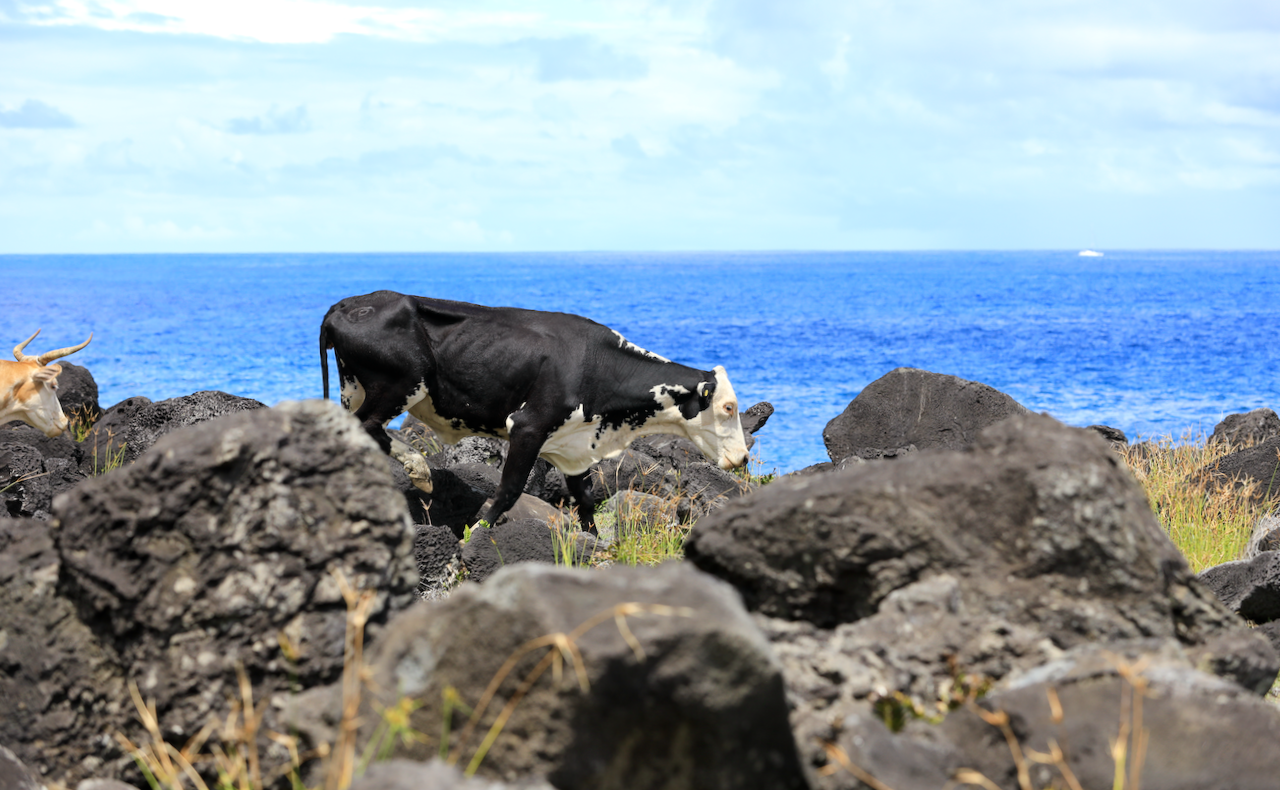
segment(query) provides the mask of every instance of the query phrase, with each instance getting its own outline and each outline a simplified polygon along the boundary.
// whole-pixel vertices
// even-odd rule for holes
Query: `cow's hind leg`
[[[589,471],[578,475],[566,476],[566,484],[576,507],[583,530],[593,535],[598,535],[594,520],[594,510],[595,504],[589,479]]]
[[[398,397],[381,393],[366,393],[354,414],[366,432],[370,435],[383,451],[390,455],[404,466],[413,484],[425,493],[431,493],[433,488],[430,470],[425,458],[415,449],[401,441],[392,439],[385,430],[385,424],[404,412],[408,406],[415,402],[411,396]]]

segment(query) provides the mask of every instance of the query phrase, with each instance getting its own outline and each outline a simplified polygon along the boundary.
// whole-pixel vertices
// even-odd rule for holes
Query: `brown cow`
[[[23,421],[50,437],[58,436],[68,428],[68,422],[57,396],[57,378],[62,370],[61,365],[47,365],[50,361],[63,357],[82,349],[92,340],[92,332],[87,340],[76,346],[50,351],[38,356],[25,355],[22,350],[40,333],[39,328],[32,336],[14,348],[15,362],[0,360],[0,425],[15,419]]]

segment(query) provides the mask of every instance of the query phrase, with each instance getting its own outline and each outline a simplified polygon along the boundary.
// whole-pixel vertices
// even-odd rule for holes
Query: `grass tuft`
[[[360,761],[356,759],[355,739],[360,723],[358,715],[366,672],[363,650],[364,629],[376,603],[376,591],[354,589],[339,571],[333,571],[347,606],[347,614],[342,685],[343,705],[337,744],[321,744],[311,752],[300,753],[295,736],[261,729],[267,700],[255,704],[252,686],[242,665],[237,665],[239,698],[230,699],[230,711],[224,720],[212,720],[180,748],[164,740],[154,700],[144,700],[135,682],[130,681],[129,690],[147,737],[138,745],[118,731],[114,736],[139,769],[151,790],[264,790],[286,776],[293,790],[308,790],[301,781],[301,766],[314,759],[324,760],[324,790],[346,790],[368,762],[368,757],[387,753],[395,739],[411,737],[406,724],[412,703],[405,702],[382,711],[377,737]],[[261,736],[285,747],[291,757],[287,764],[264,775],[260,758]],[[288,658],[293,649],[280,645]],[[216,777],[210,785],[205,778]],[[386,747],[376,745],[389,740]]]
[[[1194,474],[1198,471],[1210,467],[1238,448],[1219,443],[1209,444],[1203,435],[1186,434],[1177,443],[1170,437],[1128,446],[1121,451],[1121,455],[1135,478],[1145,491],[1150,505],[1163,527],[1197,573],[1206,568],[1239,558],[1246,547],[1255,524],[1270,508],[1254,498],[1258,485],[1256,481],[1236,481],[1235,485],[1211,486]]]

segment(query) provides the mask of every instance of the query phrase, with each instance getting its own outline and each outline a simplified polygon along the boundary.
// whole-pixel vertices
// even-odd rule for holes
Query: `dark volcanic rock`
[[[745,433],[749,435],[754,434],[760,430],[774,412],[774,408],[770,402],[760,402],[749,407],[740,414],[740,422]]]
[[[614,458],[604,459],[591,467],[588,478],[596,502],[602,502],[621,490],[635,490],[662,496],[669,496],[679,488],[679,480],[675,473],[651,457],[636,449],[627,449]]]
[[[86,460],[93,468],[84,470],[91,473],[104,470],[111,459],[119,458],[119,463],[131,463],[154,444],[159,437],[177,429],[194,425],[222,416],[244,411],[265,408],[261,402],[217,391],[201,391],[193,394],[158,402],[139,397],[128,399],[105,411],[84,441],[85,453],[95,456]]]
[[[493,496],[501,482],[501,473],[498,468],[480,462],[466,462],[450,465],[449,470],[471,488],[484,493],[486,498]]]
[[[54,500],[53,556],[33,538],[23,538],[27,556],[7,588],[16,601],[0,608],[0,631],[25,630],[30,650],[19,654],[10,676],[21,679],[24,708],[3,710],[15,697],[0,694],[0,720],[20,723],[8,742],[31,764],[37,759],[77,777],[110,775],[133,764],[104,734],[119,730],[138,740],[138,723],[122,687],[125,680],[137,681],[145,698],[153,698],[166,731],[183,740],[203,727],[211,715],[224,715],[235,688],[234,664],[244,665],[260,700],[292,686],[329,682],[341,673],[346,614],[338,573],[355,587],[379,590],[369,629],[371,639],[388,616],[414,600],[413,534],[402,497],[392,484],[385,457],[354,420],[333,403],[310,401],[232,415],[164,436],[132,465],[83,483]],[[38,602],[50,610],[36,624],[11,623]],[[261,745],[269,763],[287,759],[282,747],[264,739]],[[85,764],[86,756],[109,760],[105,767]],[[48,569],[33,577],[30,567]]]
[[[1200,485],[1211,491],[1230,488],[1238,489],[1251,485],[1251,499],[1261,502],[1280,502],[1280,437],[1273,437],[1251,447],[1233,452],[1214,463],[1192,473],[1186,483],[1190,485]]]
[[[497,438],[477,436],[468,436],[462,438],[457,444],[444,446],[439,452],[428,457],[428,461],[432,468],[453,468],[462,464],[484,464],[497,468],[503,467],[509,447],[507,442]]]
[[[40,790],[40,786],[23,763],[10,751],[0,744],[0,790]]]
[[[1122,447],[1128,445],[1128,438],[1122,430],[1109,426],[1098,424],[1086,426],[1088,429],[1095,431],[1115,447]]]
[[[570,501],[570,497],[564,475],[552,465],[544,459],[540,458],[535,461],[534,467],[530,472],[523,492],[542,500],[554,507],[562,507]]]
[[[464,527],[472,523],[490,494],[485,490],[474,487],[465,479],[449,469],[432,467],[433,488],[428,515],[429,523],[446,526],[450,528],[459,539],[462,535]]]
[[[55,496],[84,480],[86,476],[80,469],[80,447],[65,434],[55,437],[48,437],[38,430],[22,423],[0,429],[0,517],[31,517],[48,520],[51,504]]]
[[[691,517],[696,518],[710,512],[743,495],[749,488],[747,483],[733,474],[708,463],[691,463],[679,475],[679,492],[690,501],[692,506]]]
[[[1050,753],[1050,739],[1063,750],[1068,768],[1083,788],[1113,787],[1116,770],[1110,744],[1125,723],[1128,734],[1128,768],[1140,762],[1142,787],[1179,790],[1231,787],[1236,790],[1269,790],[1280,775],[1280,747],[1273,734],[1280,730],[1280,709],[1231,683],[1194,669],[1175,649],[1139,645],[1081,650],[1010,680],[978,702],[984,710],[1006,713],[1023,752]],[[964,766],[978,771],[1001,787],[1018,787],[1017,770],[1007,742],[999,729],[983,721],[975,710],[964,709],[953,712],[939,728],[964,757]],[[1064,786],[1057,768],[1028,761],[1033,787]],[[1135,732],[1146,731],[1145,760],[1137,756]],[[1132,701],[1136,687],[1142,690],[1141,717]]]
[[[1200,580],[1213,591],[1227,608],[1238,613],[1247,620],[1260,624],[1280,619],[1280,552],[1266,551],[1248,560],[1231,561],[1206,569],[1199,574]]]
[[[1048,417],[1029,415],[1011,418],[982,432],[968,451],[914,454],[891,463],[864,463],[839,472],[784,479],[697,522],[686,544],[686,556],[698,567],[732,583],[740,590],[785,663],[801,746],[819,763],[828,757],[812,744],[835,737],[829,727],[861,703],[900,691],[921,700],[937,700],[957,669],[997,679],[1055,658],[1076,645],[1151,637],[1175,641],[1190,660],[1225,674],[1256,693],[1274,678],[1280,660],[1261,636],[1250,632],[1195,576],[1155,520],[1142,493],[1117,458],[1094,432],[1065,427]]]
[[[102,412],[98,401],[99,391],[95,380],[86,368],[64,361],[59,361],[62,371],[58,377],[58,399],[67,417],[72,420],[82,420],[92,424],[98,419]]]
[[[467,705],[475,705],[505,660],[530,640],[553,634],[569,635],[576,650],[563,653],[549,645],[528,652],[500,686],[496,700],[483,711],[477,731],[466,732],[464,717],[456,716],[450,740],[466,765],[507,698],[548,652],[568,656],[562,673],[545,670],[516,707],[478,769],[481,776],[507,780],[545,778],[559,790],[734,789],[756,787],[780,790],[808,788],[790,729],[779,666],[732,589],[679,563],[652,568],[611,568],[588,572],[527,563],[503,570],[483,585],[466,585],[443,602],[419,604],[392,623],[373,654],[373,687],[409,695],[423,704],[412,715],[412,726],[423,732],[440,732],[443,690],[452,686]],[[395,756],[425,760],[440,752],[435,741],[395,745]],[[372,700],[371,711],[396,701],[389,698]],[[625,633],[614,615],[625,611]],[[378,717],[371,712],[364,738]]]
[[[984,384],[964,380],[957,377],[909,368],[898,368],[869,384],[840,415],[827,424],[822,436],[832,462],[856,455],[866,458],[879,456],[875,453],[914,445],[920,449],[961,449],[971,444],[981,429],[1012,416],[1026,414],[1027,410],[1007,395]]]
[[[76,602],[58,594],[64,570],[47,522],[23,519],[0,520],[0,630],[4,644],[0,651],[0,742],[14,749],[31,768],[53,778],[68,770],[78,777],[99,771],[105,761],[122,757],[106,727],[109,722],[116,726],[133,716],[125,685],[126,675],[116,656],[78,617]]]
[[[419,582],[417,593],[420,597],[434,597],[451,587],[460,566],[456,565],[461,549],[457,538],[451,529],[442,525],[418,524],[416,528],[414,547],[414,553],[418,571]]]
[[[523,562],[555,563],[556,557],[552,531],[545,522],[532,519],[518,519],[502,522],[491,528],[480,527],[472,530],[470,540],[462,548],[462,559],[470,579],[477,582],[484,581],[503,567]]]
[[[690,463],[705,463],[708,459],[692,441],[684,437],[668,434],[655,434],[638,439],[630,444],[630,449],[656,461],[666,468],[679,472],[684,470]]]
[[[1233,447],[1241,448],[1258,444],[1269,439],[1280,437],[1280,417],[1271,409],[1261,408],[1245,413],[1227,415],[1216,427],[1208,440],[1209,444],[1224,443]]]

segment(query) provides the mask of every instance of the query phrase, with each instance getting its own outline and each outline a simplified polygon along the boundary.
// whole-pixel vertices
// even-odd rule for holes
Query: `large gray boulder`
[[[1009,396],[987,385],[948,375],[910,368],[897,368],[871,383],[824,429],[823,438],[831,461],[837,462],[854,455],[865,458],[881,458],[886,452],[912,446],[922,450],[933,448],[956,450],[969,446],[983,428],[1012,416],[1026,414],[1027,410]]]
[[[734,584],[771,639],[786,668],[800,742],[814,762],[828,759],[814,744],[835,737],[830,725],[863,704],[901,692],[919,700],[939,700],[959,671],[995,679],[1055,659],[1074,646],[1141,638],[1173,640],[1194,664],[1226,676],[1257,694],[1274,680],[1280,661],[1265,638],[1253,633],[1198,580],[1155,520],[1141,491],[1104,441],[1091,431],[1069,428],[1045,416],[1016,416],[981,432],[966,451],[910,454],[891,463],[856,464],[843,471],[779,481],[698,521],[686,543],[686,555],[696,566]]]
[[[143,736],[124,684],[135,680],[145,698],[153,699],[165,732],[182,742],[216,716],[224,716],[237,692],[235,666],[243,666],[259,700],[294,687],[328,683],[341,674],[347,610],[338,579],[379,592],[368,629],[371,639],[388,616],[415,600],[414,532],[381,452],[354,419],[333,403],[310,401],[230,415],[165,435],[133,464],[85,482],[56,498],[44,542],[26,526],[0,555],[16,564],[0,574],[6,600],[0,602],[0,630],[10,642],[5,655],[13,692],[0,695],[1,736],[28,764],[63,776],[67,785],[88,777],[118,778],[133,765],[109,735],[118,730],[137,741]],[[263,736],[260,746],[268,764],[287,761],[285,748]]]
[[[463,766],[471,762],[496,717],[537,666],[541,668],[479,764],[479,776],[507,781],[544,778],[560,790],[768,788],[808,788],[789,725],[779,665],[731,588],[680,563],[645,569],[617,567],[589,572],[528,563],[503,569],[482,586],[466,585],[443,602],[421,604],[398,617],[385,632],[372,657],[372,687],[382,691],[369,703],[372,712],[406,695],[421,705],[412,713],[413,728],[432,735],[425,742],[395,743],[393,756],[426,761],[438,754],[445,691],[452,688],[465,705],[476,706],[509,657],[516,657],[511,673],[497,683],[497,696],[481,712],[476,730],[455,707],[448,742]],[[561,634],[563,652],[547,642],[531,649],[530,640]],[[553,672],[553,654],[568,662]],[[366,737],[378,715],[371,712]]]

